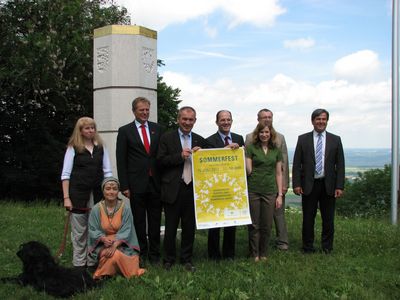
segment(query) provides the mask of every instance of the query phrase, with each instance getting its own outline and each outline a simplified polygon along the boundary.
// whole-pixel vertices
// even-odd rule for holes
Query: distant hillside
[[[391,149],[366,148],[351,148],[349,149],[344,149],[345,154],[346,168],[354,167],[369,168],[378,168],[382,167],[386,164],[391,164]],[[289,160],[290,164],[292,164],[294,149],[289,149]]]

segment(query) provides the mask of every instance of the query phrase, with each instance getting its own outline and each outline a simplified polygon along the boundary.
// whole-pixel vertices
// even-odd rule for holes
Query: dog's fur
[[[92,278],[90,274],[85,270],[66,268],[58,265],[47,246],[37,241],[31,241],[20,245],[17,255],[21,260],[23,264],[23,271],[18,277],[10,278],[5,278],[1,281],[10,281],[18,283],[22,285],[30,285],[39,291],[43,291],[53,296],[66,298],[71,296],[76,293],[83,292],[95,286],[96,282]]]

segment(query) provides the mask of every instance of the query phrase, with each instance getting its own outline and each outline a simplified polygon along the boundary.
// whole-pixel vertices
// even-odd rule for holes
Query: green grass
[[[206,257],[207,245],[207,231],[197,231],[196,238],[194,260],[197,270],[194,274],[187,273],[179,266],[168,272],[159,267],[148,267],[148,273],[139,278],[128,279],[117,277],[105,283],[104,287],[74,297],[74,299],[263,299],[400,299],[400,231],[398,227],[390,225],[387,220],[336,218],[335,250],[332,255],[317,254],[304,255],[300,252],[301,240],[301,212],[295,209],[286,211],[291,245],[289,252],[282,252],[272,249],[268,263],[255,263],[246,258],[247,250],[247,231],[245,227],[238,228],[237,237],[237,260],[217,263],[208,261]],[[56,253],[61,240],[64,222],[64,209],[54,204],[45,205],[40,203],[27,205],[2,201],[0,205],[0,228],[1,232],[0,247],[0,277],[17,275],[21,270],[21,264],[15,253],[21,243],[31,240],[38,240],[44,242]],[[51,299],[51,297],[27,287],[22,287],[11,284],[1,284],[0,289],[0,299]],[[71,246],[69,242],[61,262],[65,266],[71,266]],[[320,231],[320,221],[318,216],[316,235],[318,247]]]

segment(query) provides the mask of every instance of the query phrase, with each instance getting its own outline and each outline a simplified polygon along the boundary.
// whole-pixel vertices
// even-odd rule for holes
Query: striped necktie
[[[315,170],[318,175],[321,175],[322,173],[322,134],[320,133],[318,133],[318,138],[317,142],[315,155],[316,163]]]
[[[229,141],[229,136],[225,136],[224,141],[224,145],[226,146],[230,144]]]

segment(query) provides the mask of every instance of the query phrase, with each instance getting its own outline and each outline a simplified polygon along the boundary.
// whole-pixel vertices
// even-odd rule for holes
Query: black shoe
[[[225,256],[223,259],[223,260],[228,261],[234,261],[234,256]]]
[[[219,262],[221,259],[221,257],[215,256],[209,256],[209,260],[212,261]]]
[[[331,254],[333,249],[322,249],[322,252],[326,254]]]
[[[161,264],[160,260],[156,260],[158,261],[149,261],[150,265],[154,266],[155,267],[160,267],[161,265]]]
[[[83,273],[84,272],[86,272],[86,266],[74,266],[74,270],[76,270]]]
[[[302,248],[303,255],[304,254],[312,254],[316,252],[317,251],[313,248]]]
[[[104,283],[104,282],[117,277],[114,277],[110,275],[104,275],[94,280],[98,283]]]
[[[163,268],[167,271],[170,271],[173,265],[172,263],[166,262],[163,264]]]
[[[195,266],[191,263],[189,262],[187,263],[185,263],[184,266],[185,270],[189,272],[195,272],[196,270]]]
[[[95,273],[96,269],[97,271],[97,266],[95,265],[91,266],[87,266],[87,271],[91,274]]]
[[[146,258],[142,257],[139,257],[139,267],[142,268],[146,268]]]
[[[160,258],[159,256],[155,256],[153,257],[149,257],[148,262],[152,265],[159,265],[160,263]]]

